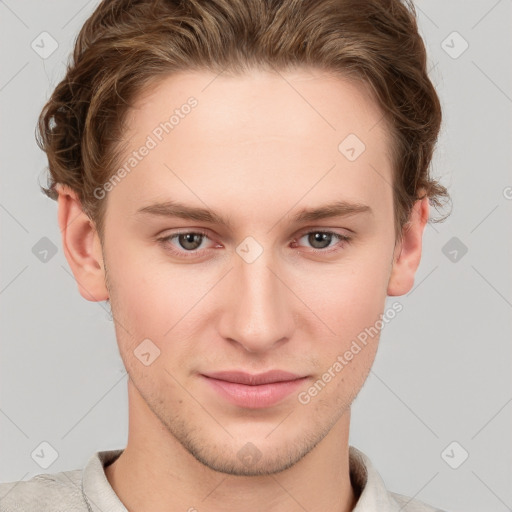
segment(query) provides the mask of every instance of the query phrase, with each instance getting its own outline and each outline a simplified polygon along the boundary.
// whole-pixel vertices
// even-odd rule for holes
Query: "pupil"
[[[180,243],[184,248],[189,249],[193,249],[191,250],[198,248],[193,245],[199,246],[200,244],[197,243],[197,239],[201,237],[203,235],[198,234],[190,233],[184,235],[180,235],[180,239],[181,237]],[[192,247],[191,247],[187,244],[192,244]]]
[[[312,241],[311,238],[311,234],[310,237],[310,244],[311,242],[314,247],[317,242],[323,243],[321,242],[327,242],[327,245],[322,245],[321,247],[315,247],[317,248],[324,248],[328,246],[329,246],[330,240],[331,235],[328,233],[323,233],[317,232],[312,234]]]

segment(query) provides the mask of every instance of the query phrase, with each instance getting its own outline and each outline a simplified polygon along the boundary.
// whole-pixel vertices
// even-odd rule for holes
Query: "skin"
[[[129,433],[126,449],[116,462],[106,468],[106,476],[122,502],[131,511],[250,511],[350,511],[357,501],[349,479],[348,441],[351,405],[369,373],[378,345],[378,334],[305,406],[296,397],[319,379],[365,328],[374,325],[384,312],[386,296],[404,295],[412,288],[421,253],[423,231],[428,218],[428,199],[417,201],[400,242],[395,239],[393,219],[392,172],[388,151],[390,143],[380,109],[362,86],[320,71],[301,69],[285,72],[251,71],[241,76],[213,75],[205,71],[169,76],[138,100],[128,116],[127,153],[141,146],[157,125],[194,95],[199,104],[108,194],[104,244],[100,240],[92,222],[82,210],[74,192],[65,186],[59,187],[58,212],[64,251],[83,297],[94,302],[110,299],[120,353],[128,373]],[[208,386],[198,373],[234,369],[255,373],[278,368],[309,377],[303,386],[273,407],[249,409],[230,404]],[[198,207],[208,207],[232,222],[231,228],[215,223],[135,214],[138,209],[151,203],[173,199]],[[341,199],[370,206],[372,213],[362,213],[295,224],[290,220],[297,211]],[[337,146],[351,132],[365,143],[366,149],[353,163],[340,153]],[[147,367],[134,355],[134,349],[147,337],[160,349],[160,355]],[[250,235],[264,250],[254,262],[248,264],[235,250]],[[176,237],[163,246],[155,238],[174,235],[179,229],[194,233],[199,229],[209,232],[194,245]],[[352,237],[350,242],[341,242],[334,236],[320,243],[307,233],[327,229]],[[236,454],[250,441],[261,457],[249,465]],[[183,256],[172,255],[170,247],[180,252]]]

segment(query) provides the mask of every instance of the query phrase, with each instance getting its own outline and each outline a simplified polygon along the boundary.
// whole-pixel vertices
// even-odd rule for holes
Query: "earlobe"
[[[404,226],[402,239],[395,249],[391,273],[388,283],[387,295],[392,296],[399,296],[407,293],[413,288],[415,274],[421,260],[422,246],[422,238],[425,226],[428,220],[429,212],[428,196],[421,199],[416,201],[411,212],[409,222]]]
[[[93,222],[82,209],[81,204],[75,191],[66,185],[58,184],[56,188],[58,192],[58,221],[62,237],[63,251],[77,283],[80,294],[87,300],[95,302],[107,300],[109,296],[105,283],[105,272],[100,240]]]

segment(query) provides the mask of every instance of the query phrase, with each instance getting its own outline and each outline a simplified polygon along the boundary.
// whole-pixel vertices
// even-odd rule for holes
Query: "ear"
[[[94,224],[82,209],[81,204],[75,191],[66,185],[58,184],[56,188],[58,192],[58,221],[62,237],[63,251],[77,283],[80,294],[87,300],[95,302],[107,300],[109,296],[105,281],[105,272],[100,240]]]
[[[402,232],[402,240],[395,248],[393,259],[392,269],[388,284],[387,294],[391,296],[396,296],[403,295],[410,291],[413,287],[415,274],[421,260],[422,244],[422,239],[424,228],[428,220],[429,212],[429,207],[428,196],[416,201],[411,212],[409,220],[404,226]]]

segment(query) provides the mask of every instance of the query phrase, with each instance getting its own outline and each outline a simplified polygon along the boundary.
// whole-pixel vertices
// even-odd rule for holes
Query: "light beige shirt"
[[[83,469],[67,471],[51,474],[39,474],[26,481],[0,483],[0,512],[128,512],[105,477],[104,467],[115,460],[124,450],[116,450],[100,451],[93,454]],[[358,500],[353,512],[443,512],[424,503],[387,490],[382,479],[367,456],[351,445],[349,451],[349,458],[351,482]]]

